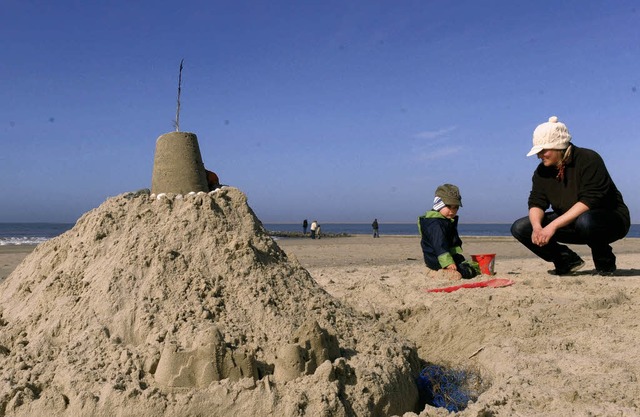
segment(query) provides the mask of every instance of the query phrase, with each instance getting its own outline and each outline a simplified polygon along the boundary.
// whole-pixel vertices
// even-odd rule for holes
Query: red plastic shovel
[[[459,285],[440,288],[430,289],[426,289],[423,291],[430,292],[446,292],[448,293],[464,288],[492,287],[493,288],[509,286],[515,283],[513,280],[502,278],[496,278],[488,280],[469,283]]]

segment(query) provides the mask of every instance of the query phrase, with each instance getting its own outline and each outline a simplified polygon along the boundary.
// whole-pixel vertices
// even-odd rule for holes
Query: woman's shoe
[[[556,275],[567,275],[577,271],[583,267],[585,263],[576,253],[572,252],[570,254],[564,255],[562,261],[554,261],[555,269],[553,272]]]

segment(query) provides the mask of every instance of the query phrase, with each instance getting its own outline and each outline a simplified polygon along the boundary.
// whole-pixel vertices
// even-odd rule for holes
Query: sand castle
[[[195,161],[183,182],[154,164],[152,191],[120,194],[82,216],[71,230],[38,246],[0,286],[0,416],[156,416],[160,415],[257,416],[275,415],[388,416],[416,410],[418,396],[415,380],[420,366],[414,345],[344,305],[324,291],[295,259],[289,259],[263,228],[241,191],[230,186],[205,193],[202,178],[203,168],[195,135],[175,133],[158,139],[156,165],[160,145],[170,148],[187,144],[188,152],[172,152]],[[194,193],[182,188],[187,180]]]

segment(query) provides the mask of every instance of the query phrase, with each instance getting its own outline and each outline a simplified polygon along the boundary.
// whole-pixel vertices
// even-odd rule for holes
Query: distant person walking
[[[316,238],[319,239],[321,238],[321,226],[318,222],[316,229]]]
[[[308,226],[308,220],[306,219],[305,218],[302,224],[303,230],[303,235],[306,235]]]
[[[317,238],[316,237],[316,231],[318,227],[318,223],[317,220],[315,220],[311,223],[310,230],[310,237],[313,239]]]
[[[377,219],[377,218],[373,221],[372,225],[373,231],[373,238],[379,238],[379,225]]]

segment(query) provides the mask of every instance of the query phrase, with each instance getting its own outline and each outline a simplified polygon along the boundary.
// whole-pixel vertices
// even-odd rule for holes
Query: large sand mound
[[[227,187],[208,194],[154,199],[145,193],[130,193],[112,198],[83,216],[72,230],[37,247],[0,286],[0,416],[64,415],[69,416],[245,415],[250,416],[287,415],[392,415],[415,410],[418,396],[414,382],[419,363],[413,346],[371,319],[347,307],[325,292],[295,260],[290,260],[264,230],[239,190]]]

